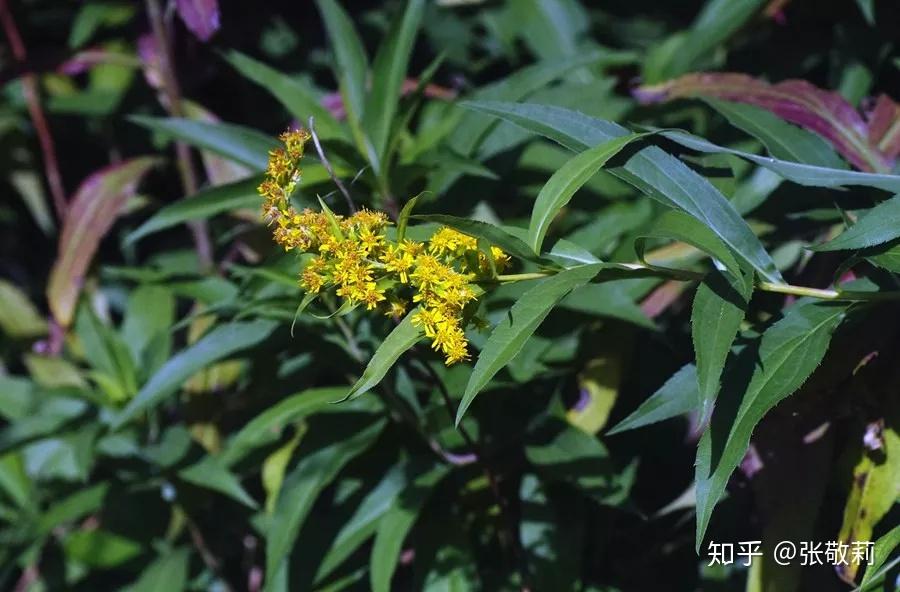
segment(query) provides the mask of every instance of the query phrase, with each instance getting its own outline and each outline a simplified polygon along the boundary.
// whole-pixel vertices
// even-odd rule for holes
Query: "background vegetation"
[[[900,12],[891,1],[716,0],[679,2],[543,0],[336,2],[116,1],[0,0],[3,31],[0,167],[0,588],[15,590],[795,590],[898,589],[900,430],[898,311],[900,260],[900,106]],[[422,241],[444,224],[511,254],[512,269],[485,280],[477,311],[488,327],[468,330],[472,360],[447,367],[412,325],[356,308],[329,311],[330,296],[299,313],[301,259],[274,244],[256,190],[281,131],[313,125],[319,147],[309,142],[294,206],[348,213],[349,203],[408,221],[408,235]],[[775,566],[771,550],[780,541],[877,541],[874,565]],[[751,565],[708,566],[708,543],[760,540],[765,556]]]

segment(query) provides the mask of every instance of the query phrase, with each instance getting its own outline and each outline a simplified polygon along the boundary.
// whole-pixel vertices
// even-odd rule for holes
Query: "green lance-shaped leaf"
[[[676,240],[689,244],[703,251],[723,264],[730,273],[735,276],[741,276],[741,269],[733,254],[715,233],[700,221],[681,211],[674,210],[665,213],[660,216],[649,230],[645,232],[635,240],[635,249],[638,257],[644,261],[645,238],[656,238]]]
[[[693,302],[691,322],[700,400],[701,425],[705,425],[711,413],[720,385],[720,379],[731,347],[743,321],[753,288],[753,273],[739,276],[726,275],[715,270],[707,275],[698,287]]]
[[[895,194],[900,193],[900,175],[876,173],[870,173],[798,163],[759,155],[717,145],[702,138],[681,131],[661,131],[661,135],[687,148],[701,152],[717,154],[732,154],[770,170],[790,181],[804,186],[837,188],[851,186],[861,186],[877,188]]]
[[[338,474],[345,465],[372,445],[386,423],[380,420],[350,437],[337,442],[304,457],[285,479],[275,507],[267,537],[266,556],[266,590],[274,590],[280,570],[286,568],[285,561],[295,543],[301,528],[319,494]]]
[[[861,249],[878,245],[900,237],[900,194],[879,204],[862,215],[856,223],[844,232],[829,242],[812,247],[811,250],[818,251],[829,251]]]
[[[38,530],[43,534],[50,534],[53,529],[60,525],[77,520],[95,511],[101,507],[110,487],[109,482],[103,482],[78,491],[64,498],[59,499],[38,519]]]
[[[423,334],[421,329],[413,325],[412,318],[418,309],[414,309],[391,331],[375,352],[358,381],[353,386],[347,394],[341,401],[356,398],[367,392],[379,383],[403,353],[412,348],[421,338]]]
[[[129,244],[156,232],[193,220],[206,219],[216,215],[239,209],[249,209],[258,210],[262,202],[256,189],[262,180],[261,175],[249,179],[205,189],[189,198],[180,200],[163,207],[126,237],[125,242]]]
[[[429,497],[435,486],[448,473],[448,467],[440,466],[416,478],[394,501],[392,506],[379,522],[371,554],[370,565],[370,584],[373,592],[390,592],[391,582],[404,541]]]
[[[900,525],[898,525],[877,540],[874,546],[872,563],[868,565],[865,572],[859,588],[857,592],[865,592],[872,589],[883,581],[883,577],[890,569],[894,565],[900,563],[900,555],[894,557],[889,564],[889,560],[894,552],[900,545]]]
[[[405,8],[396,21],[377,52],[373,66],[372,87],[366,103],[363,121],[363,128],[371,140],[374,150],[374,159],[369,159],[377,173],[384,167],[389,136],[393,125],[402,86],[406,76],[415,39],[424,12],[425,0],[407,0]]]
[[[606,267],[602,262],[570,268],[539,282],[518,300],[491,333],[481,352],[470,377],[456,416],[457,426],[477,394],[482,390],[496,373],[511,361],[558,302],[572,290],[587,283]]]
[[[645,134],[631,134],[612,139],[578,154],[567,162],[554,173],[538,194],[532,213],[528,233],[528,243],[536,254],[540,254],[540,249],[551,222],[577,191],[613,157],[621,151],[624,147]]]
[[[400,212],[397,223],[397,242],[401,242],[404,240],[409,220],[413,210],[415,207],[420,195],[416,195],[407,201]]]
[[[761,141],[772,156],[780,159],[818,166],[840,169],[847,169],[846,163],[840,159],[832,147],[823,139],[815,134],[785,122],[769,112],[757,106],[706,98],[706,102],[725,117],[732,125],[755,137]]]
[[[295,119],[304,125],[311,115],[315,118],[316,131],[322,139],[345,138],[344,130],[327,109],[321,105],[315,91],[306,84],[238,51],[232,50],[224,54],[225,59],[241,74],[273,95]]]
[[[256,509],[258,505],[254,499],[247,493],[236,476],[226,468],[218,457],[207,456],[198,462],[179,471],[178,476],[182,479],[197,486],[216,491],[225,495],[252,509]]]
[[[697,370],[693,364],[687,364],[670,377],[658,390],[641,404],[637,409],[611,429],[606,434],[611,435],[652,424],[685,414],[698,406],[699,400],[697,388]]]
[[[725,373],[723,392],[729,397],[719,397],[710,424],[699,442],[696,467],[697,529],[696,546],[700,548],[714,507],[723,496],[728,479],[745,454],[754,428],[766,413],[779,402],[800,388],[824,357],[834,331],[846,315],[848,305],[844,303],[820,303],[802,300],[788,310],[783,318],[766,330],[754,347],[745,347]]]
[[[250,128],[228,123],[199,121],[190,119],[170,117],[164,118],[134,115],[129,120],[153,131],[219,155],[259,171],[265,170],[268,162],[268,151],[279,147],[279,143],[273,138]]]
[[[337,412],[352,406],[332,406],[333,401],[347,393],[347,386],[336,386],[309,389],[283,399],[249,421],[226,445],[221,455],[224,464],[231,465],[241,460],[254,450],[278,439],[284,427],[297,422],[313,414],[327,410]],[[359,411],[359,406],[354,406],[352,411]]]
[[[368,61],[360,38],[350,18],[342,7],[334,0],[317,0],[317,5],[322,16],[336,62],[334,70],[349,120],[357,122],[363,117],[366,88],[366,78],[368,67]]]
[[[252,347],[267,338],[276,327],[276,322],[267,320],[257,320],[245,322],[235,322],[218,326],[198,341],[176,355],[158,370],[112,422],[113,429],[117,429],[140,413],[151,408],[179,389],[188,378],[198,371],[239,351]]]
[[[314,583],[319,584],[327,577],[377,530],[380,520],[393,506],[395,500],[402,491],[411,484],[417,474],[417,464],[415,461],[401,462],[393,466],[359,504],[352,516],[345,522],[329,546],[328,552],[319,564]]]
[[[548,482],[567,482],[600,504],[618,506],[626,502],[634,475],[635,464],[618,472],[608,451],[597,437],[556,418],[548,418],[530,430],[525,451],[528,461],[535,466],[542,478]]]
[[[655,146],[649,146],[640,150],[630,157],[623,167],[610,169],[611,173],[631,184],[652,198],[670,207],[684,211],[712,230],[736,255],[758,271],[767,280],[777,282],[783,281],[774,262],[750,228],[733,206],[711,183],[688,167],[678,159]],[[629,134],[628,130],[614,123],[590,117],[578,112],[554,106],[483,101],[463,103],[467,107],[494,115],[532,132],[543,135],[574,151],[580,152],[590,147]]]
[[[180,591],[186,589],[188,577],[191,554],[188,548],[181,548],[172,551],[160,557],[148,566],[142,573],[138,580],[126,588],[127,592],[141,592]]]

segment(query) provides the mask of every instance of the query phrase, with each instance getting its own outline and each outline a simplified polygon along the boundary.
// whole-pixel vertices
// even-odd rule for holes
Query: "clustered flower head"
[[[320,294],[331,290],[347,304],[381,312],[396,319],[405,315],[410,304],[417,307],[411,320],[431,340],[433,349],[443,353],[447,366],[468,359],[468,341],[463,331],[468,325],[479,322],[473,311],[478,292],[477,281],[486,279],[508,267],[511,261],[508,255],[495,246],[480,250],[477,239],[447,227],[441,227],[425,242],[389,237],[386,230],[392,225],[385,213],[364,209],[347,217],[327,211],[295,210],[289,201],[300,180],[299,162],[302,157],[304,144],[311,136],[304,130],[292,130],[281,135],[285,148],[271,151],[265,180],[258,189],[265,200],[264,213],[274,228],[274,238],[284,249],[312,255],[300,273],[300,286],[310,294]]]

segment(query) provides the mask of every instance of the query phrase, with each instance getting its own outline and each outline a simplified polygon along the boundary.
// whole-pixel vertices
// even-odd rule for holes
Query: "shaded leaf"
[[[528,582],[537,590],[569,590],[578,589],[577,580],[584,536],[584,516],[583,505],[572,499],[563,507],[549,496],[547,490],[535,475],[525,474],[522,479],[519,489],[522,516],[519,528],[519,535],[523,553],[527,556]]]
[[[699,407],[698,384],[696,366],[689,364],[684,366],[674,374],[652,395],[636,410],[608,431],[607,435],[611,435],[662,421],[679,416]]]
[[[137,394],[112,422],[113,429],[117,429],[142,412],[153,407],[178,390],[186,380],[198,371],[237,352],[253,346],[266,339],[276,327],[276,322],[267,320],[246,321],[219,325],[195,343],[174,356],[150,378]]]
[[[734,276],[742,276],[739,265],[726,245],[706,226],[694,218],[680,211],[669,211],[658,217],[649,230],[642,232],[640,237],[635,241],[635,249],[639,258],[644,260],[644,238],[658,238],[675,240],[689,244],[717,259]]]
[[[277,439],[284,427],[297,422],[314,413],[330,407],[332,402],[346,394],[347,386],[327,387],[305,390],[280,401],[255,417],[249,422],[229,441],[221,455],[224,463],[230,465],[242,459],[255,449]]]
[[[823,244],[810,247],[812,251],[828,251],[861,249],[881,244],[900,237],[900,195],[896,195],[865,212],[855,224],[835,238]]]
[[[262,202],[257,190],[261,177],[255,177],[250,179],[204,189],[193,196],[173,202],[159,210],[125,238],[126,245],[151,234],[193,220],[206,219],[219,214],[235,210],[249,208],[256,210]]]
[[[733,125],[760,140],[772,156],[781,159],[830,168],[845,169],[846,165],[824,139],[814,134],[787,123],[765,110],[753,105],[710,99],[705,101],[724,116]]]
[[[79,530],[69,533],[62,545],[67,556],[89,566],[101,568],[110,568],[121,564],[137,556],[141,551],[141,546],[135,541],[105,530],[97,529],[93,530]]]
[[[258,171],[265,170],[268,160],[268,151],[279,147],[279,143],[273,138],[250,128],[228,123],[215,123],[175,117],[152,117],[133,115],[129,120],[144,127],[172,138],[230,159]]]
[[[343,525],[329,547],[328,552],[319,565],[315,582],[320,582],[332,572],[367,539],[374,534],[382,517],[391,509],[396,498],[402,490],[412,484],[414,474],[411,470],[411,463],[402,462],[392,467],[375,487],[366,495],[353,514]]]
[[[305,125],[310,116],[314,116],[317,135],[324,139],[345,137],[344,130],[327,109],[321,105],[313,90],[298,80],[236,50],[230,50],[225,55],[225,59],[241,74],[273,95],[301,125]]]
[[[178,476],[182,479],[199,487],[210,489],[226,495],[252,509],[256,509],[258,505],[254,499],[245,491],[237,477],[227,469],[218,457],[212,456],[207,456],[194,464],[179,471]]]
[[[414,524],[437,483],[448,473],[448,466],[439,466],[418,477],[398,495],[391,507],[379,521],[370,559],[370,581],[372,592],[390,592],[391,582],[400,554],[404,540]]]
[[[362,120],[364,129],[373,145],[374,161],[370,154],[370,161],[378,175],[384,166],[389,136],[394,120],[402,86],[406,75],[415,39],[425,7],[425,0],[407,0],[404,9],[388,33],[379,49],[373,64],[372,87],[365,105],[365,112]]]
[[[190,554],[189,549],[181,548],[169,552],[158,558],[144,570],[138,580],[126,588],[124,592],[179,592],[185,589],[187,585]]]
[[[368,63],[362,43],[348,15],[335,0],[316,0],[335,55],[336,66],[334,70],[339,83],[341,95],[350,120],[358,122],[363,117],[366,92],[366,79]]]
[[[273,590],[277,582],[276,577],[279,572],[286,567],[285,561],[295,543],[300,530],[319,493],[332,481],[346,464],[369,447],[373,443],[385,424],[384,420],[379,420],[349,438],[339,441],[305,456],[288,475],[283,484],[268,531],[266,547],[266,590]]]
[[[602,262],[567,269],[544,280],[540,280],[535,286],[523,294],[494,329],[482,349],[468,382],[456,416],[457,426],[476,396],[488,383],[522,348],[524,344],[559,301],[572,290],[590,282],[605,266]]]
[[[546,481],[556,481],[568,483],[598,503],[616,506],[626,502],[634,474],[634,464],[621,473],[617,470],[605,446],[594,436],[554,418],[545,421],[536,428],[529,437],[525,452],[527,458],[536,468]]]

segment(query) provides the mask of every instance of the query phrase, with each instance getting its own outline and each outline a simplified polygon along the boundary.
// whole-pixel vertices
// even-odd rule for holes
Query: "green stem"
[[[556,271],[548,271],[544,272],[540,272],[516,274],[498,275],[496,278],[497,281],[503,283],[508,283],[520,281],[525,281],[544,278],[551,275],[555,275]]]
[[[900,300],[900,291],[886,291],[882,292],[822,289],[769,282],[759,282],[755,288],[761,291],[836,301],[887,301]],[[623,270],[644,271],[651,270],[658,271],[667,275],[672,279],[687,281],[703,278],[703,274],[682,270],[667,270],[638,263],[629,263],[616,266]],[[507,283],[540,279],[559,272],[554,270],[529,273],[498,275],[495,281]]]

